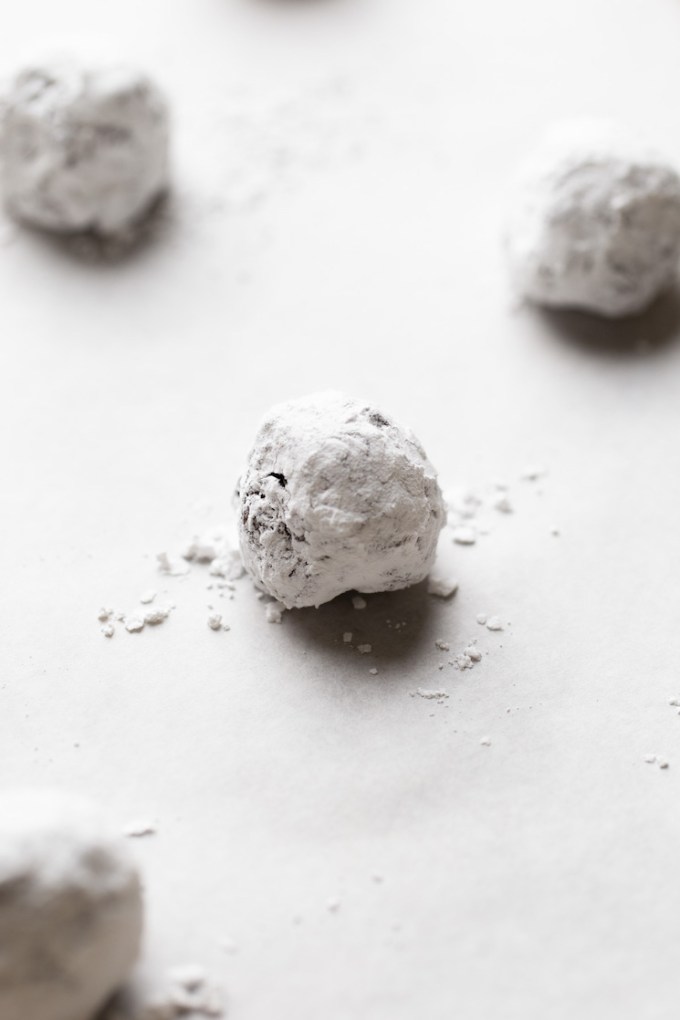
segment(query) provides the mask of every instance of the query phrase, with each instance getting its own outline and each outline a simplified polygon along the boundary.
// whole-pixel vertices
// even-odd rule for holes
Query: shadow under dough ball
[[[61,58],[27,67],[15,76],[4,99],[5,106],[0,137],[0,180],[6,208],[16,218],[45,229],[62,232],[91,230],[102,235],[113,235],[138,222],[168,186],[168,112],[165,100],[153,83],[142,72],[118,66],[85,67],[75,60]]]
[[[93,805],[61,793],[32,791],[0,794],[0,1017],[4,1020],[89,1020],[126,979],[139,951],[143,920],[143,908],[139,876],[123,839],[108,828]]]
[[[646,148],[644,143],[611,124],[596,122],[570,122],[553,128],[521,169],[514,186],[505,231],[505,247],[512,283],[519,294],[541,305],[584,309],[614,318],[640,312],[676,279],[680,254],[680,177],[669,161]]]
[[[256,585],[289,608],[320,605],[349,590],[372,592],[402,589],[425,579],[433,562],[440,530],[446,522],[446,511],[435,471],[416,437],[378,410],[336,393],[322,393],[273,407],[260,427],[238,488],[240,544],[244,563]]]

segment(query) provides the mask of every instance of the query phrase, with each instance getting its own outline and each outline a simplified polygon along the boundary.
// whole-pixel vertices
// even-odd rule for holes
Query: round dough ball
[[[109,830],[96,809],[88,803],[58,792],[28,792],[0,794],[0,1011],[1,1020],[88,1020],[124,981],[137,957],[142,931],[143,909],[139,877],[123,839]]]
[[[156,87],[140,72],[117,66],[86,67],[62,58],[29,66],[15,77],[6,96],[0,146],[2,191],[8,211],[17,218],[46,229],[65,232],[91,230],[104,235],[116,234],[138,221],[168,185],[168,114],[166,104]]]
[[[580,308],[616,318],[641,311],[676,278],[680,253],[680,176],[668,161],[649,150],[637,139],[624,137],[615,126],[597,122],[573,122],[552,130],[523,168],[518,178],[506,231],[506,249],[512,280],[518,292],[538,304]]]
[[[347,591],[374,592],[405,588],[424,579],[433,563],[439,533],[446,521],[446,510],[434,470],[416,436],[376,409],[336,393],[323,393],[279,405],[271,410],[259,429],[246,471],[239,483],[240,541],[244,564],[257,585],[289,608],[320,605]]]

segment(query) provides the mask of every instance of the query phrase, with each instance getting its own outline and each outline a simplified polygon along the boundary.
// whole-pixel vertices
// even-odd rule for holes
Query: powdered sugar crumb
[[[443,575],[435,574],[431,574],[428,578],[427,587],[428,594],[444,599],[450,598],[457,592],[459,585],[458,581],[451,576],[447,577]]]
[[[282,622],[283,614],[285,611],[285,607],[281,604],[277,602],[269,602],[265,609],[265,616],[268,623],[275,624],[279,624]]]
[[[177,561],[172,561],[166,552],[157,553],[158,570],[162,573],[175,577],[184,576],[189,573],[191,567],[186,563],[181,563]]]
[[[476,539],[477,537],[475,531],[469,527],[462,526],[454,529],[452,534],[452,538],[455,543],[462,545],[472,545],[476,543]]]
[[[520,476],[521,480],[526,481],[535,482],[547,473],[547,469],[541,465],[529,465],[525,467]]]
[[[513,512],[513,507],[507,495],[503,494],[496,499],[493,505],[497,511],[508,514]]]
[[[144,616],[144,623],[149,625],[156,626],[164,622],[170,616],[170,609],[166,607],[157,607],[146,612]]]
[[[129,633],[141,632],[145,625],[145,619],[139,616],[133,615],[132,616],[126,617],[124,621],[125,628]]]
[[[155,835],[157,831],[155,824],[149,821],[139,820],[130,824],[125,828],[124,835],[130,838],[140,838]]]

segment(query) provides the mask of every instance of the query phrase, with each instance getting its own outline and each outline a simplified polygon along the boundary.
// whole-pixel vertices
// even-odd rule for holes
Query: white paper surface
[[[107,803],[122,825],[150,818],[158,833],[135,842],[148,892],[147,972],[196,961],[226,986],[234,1020],[669,1019],[678,1001],[680,718],[668,700],[680,696],[678,568],[680,329],[674,300],[622,326],[516,308],[507,291],[498,241],[505,186],[516,162],[543,127],[563,115],[602,114],[642,127],[679,159],[680,7],[670,0],[573,0],[569,4],[382,0],[121,0],[110,8],[78,0],[27,0],[4,13],[0,60],[7,70],[40,36],[98,33],[158,75],[175,106],[175,190],[163,231],[132,258],[92,264],[44,237],[4,226],[1,253],[0,469],[2,508],[0,783],[75,788]],[[195,531],[228,517],[232,489],[260,416],[272,402],[331,386],[369,397],[415,428],[447,486],[467,485],[488,495],[497,479],[508,483],[514,514],[484,513],[489,532],[468,548],[441,539],[461,585],[450,604],[412,592],[372,598],[362,612],[347,599],[270,624],[248,581],[240,582],[233,601],[219,600],[205,569],[170,581],[155,571],[156,552],[177,553]],[[96,617],[101,604],[130,612],[149,587],[177,608],[159,628],[104,639]],[[458,653],[474,637],[486,655],[475,669],[458,673],[434,644],[441,637]],[[506,630],[492,634],[475,622],[477,613],[499,614]],[[441,686],[450,693],[444,706],[408,693]],[[208,603],[224,614],[230,633],[208,630]],[[362,656],[341,640],[345,630],[374,649]],[[539,482],[519,481],[532,462],[548,468]],[[667,771],[642,760],[649,753],[669,759]]]

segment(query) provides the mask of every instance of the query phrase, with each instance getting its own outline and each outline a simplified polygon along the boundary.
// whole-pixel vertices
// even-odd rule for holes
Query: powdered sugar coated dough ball
[[[258,586],[289,608],[320,605],[349,590],[372,592],[401,589],[423,580],[433,563],[439,533],[447,518],[435,472],[417,438],[378,410],[336,393],[323,393],[275,406],[263,421],[250,454],[247,469],[239,483],[240,541],[244,564]]]
[[[138,874],[123,840],[109,830],[93,805],[53,791],[0,794],[0,1017],[4,1020],[91,1020],[98,1009],[123,982],[137,957],[142,929],[142,901]]]
[[[670,163],[612,125],[596,122],[573,122],[553,129],[525,165],[517,180],[506,231],[506,249],[512,281],[519,293],[540,304],[580,308],[613,317],[628,315],[642,310],[676,278],[680,256],[680,177]]]
[[[168,116],[166,104],[158,90],[146,76],[134,70],[110,65],[84,67],[72,59],[56,58],[26,68],[15,77],[6,96],[0,147],[2,189],[6,206],[15,217],[43,228],[65,232],[89,229],[105,235],[118,233],[139,220],[168,184]]]

